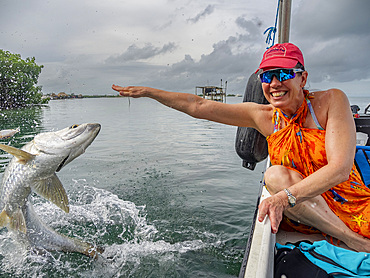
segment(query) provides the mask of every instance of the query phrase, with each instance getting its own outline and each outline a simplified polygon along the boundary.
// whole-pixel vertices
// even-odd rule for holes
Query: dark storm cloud
[[[348,1],[344,0],[330,1],[303,1],[299,10],[292,15],[292,38],[296,43],[300,45],[305,55],[308,70],[313,69],[315,70],[310,72],[310,79],[314,82],[320,82],[324,80],[338,82],[347,82],[370,78],[370,73],[369,68],[370,58],[368,47],[370,44],[370,31],[369,33],[370,19],[369,15],[370,7],[370,1],[366,0],[362,0]]]
[[[293,26],[299,28],[299,32],[307,33],[314,36],[317,39],[329,39],[340,37],[344,37],[348,35],[359,35],[368,34],[370,21],[369,13],[370,9],[370,1],[366,0],[356,0],[350,1],[346,0],[322,1],[315,0],[313,1],[303,1],[300,8],[291,15],[295,25]]]

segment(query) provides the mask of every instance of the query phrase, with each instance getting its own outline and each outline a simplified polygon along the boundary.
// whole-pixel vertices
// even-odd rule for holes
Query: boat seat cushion
[[[360,173],[361,177],[363,181],[367,187],[370,187],[370,146],[356,146],[355,163],[357,168]]]
[[[324,240],[320,241],[316,241],[312,244],[304,241],[294,244],[287,243],[286,245],[282,245],[276,242],[276,250],[290,248],[301,257],[300,253],[315,266],[321,269],[331,277],[339,278],[358,277],[369,277],[370,269],[370,258],[369,253],[351,251],[331,244]],[[300,270],[300,262],[296,262],[296,266],[292,265],[291,267]],[[308,277],[322,277],[320,276],[315,276],[309,275]],[[297,276],[286,276],[289,277],[299,277]],[[274,276],[278,278],[282,276]]]
[[[296,245],[286,245],[285,246],[277,244],[277,253],[275,254],[274,271],[274,277],[277,278],[285,277],[304,278],[327,278],[331,277],[322,269],[313,263],[308,259],[306,257]],[[299,247],[299,241],[297,244]]]

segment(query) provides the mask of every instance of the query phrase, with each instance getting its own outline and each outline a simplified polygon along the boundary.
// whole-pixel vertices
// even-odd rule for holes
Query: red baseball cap
[[[284,43],[282,44],[276,44],[267,50],[265,52],[259,67],[259,69],[276,68],[294,68],[299,61],[304,67],[304,59],[302,53],[298,47],[291,43]]]

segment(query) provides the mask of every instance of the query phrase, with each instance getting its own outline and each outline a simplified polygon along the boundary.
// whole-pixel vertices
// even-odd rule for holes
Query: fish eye
[[[73,125],[69,128],[73,129],[78,127],[80,125],[74,124],[76,125]]]

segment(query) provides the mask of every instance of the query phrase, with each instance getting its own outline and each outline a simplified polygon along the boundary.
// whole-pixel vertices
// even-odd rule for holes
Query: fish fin
[[[48,178],[42,180],[38,180],[31,185],[31,187],[36,193],[50,201],[67,213],[69,212],[69,203],[67,195],[63,186],[58,177],[57,177],[55,173],[54,175]]]
[[[23,233],[25,234],[27,229],[26,230],[26,225],[24,216],[22,211],[19,207],[10,219],[9,223],[10,228],[14,230],[18,230]]]
[[[35,157],[36,156],[25,151],[18,149],[17,148],[2,144],[0,144],[0,149],[7,152],[11,154],[17,158],[19,163],[24,164],[28,163],[27,162]]]
[[[6,212],[4,208],[0,214],[0,227],[4,227],[9,225],[10,222],[10,218]]]

